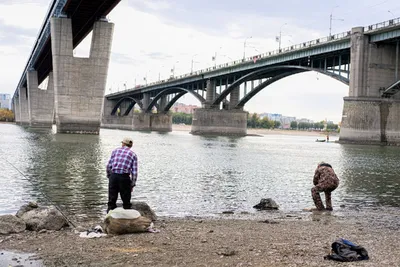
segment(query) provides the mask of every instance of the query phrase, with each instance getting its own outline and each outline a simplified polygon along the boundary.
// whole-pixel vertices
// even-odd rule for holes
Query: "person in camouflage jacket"
[[[325,210],[325,208],[323,204],[319,193],[324,191],[326,202],[326,210],[332,210],[331,193],[333,191],[337,188],[339,184],[339,180],[330,164],[324,162],[320,162],[316,168],[313,180],[314,187],[311,190],[313,200],[315,204],[317,210]]]

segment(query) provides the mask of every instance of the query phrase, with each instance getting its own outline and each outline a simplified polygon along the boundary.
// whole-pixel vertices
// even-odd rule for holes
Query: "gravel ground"
[[[398,222],[388,221],[375,225],[368,217],[349,220],[337,217],[329,213],[313,214],[310,220],[292,217],[261,220],[229,219],[207,219],[193,218],[183,219],[163,218],[156,222],[155,226],[160,232],[105,237],[93,239],[79,238],[79,230],[87,229],[97,224],[88,222],[77,229],[65,229],[61,231],[39,233],[26,231],[22,233],[5,236],[0,236],[0,251],[3,251],[3,262],[0,254],[0,264],[6,262],[4,255],[9,251],[36,253],[33,259],[14,265],[18,257],[8,264],[12,266],[39,266],[35,259],[41,259],[45,266],[153,266],[275,266],[380,266],[400,266],[400,234]],[[331,243],[340,236],[365,247],[370,255],[370,260],[350,263],[340,263],[324,260],[323,257],[329,253]]]

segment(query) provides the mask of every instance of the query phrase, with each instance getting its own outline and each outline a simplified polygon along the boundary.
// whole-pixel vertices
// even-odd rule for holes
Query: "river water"
[[[102,129],[99,135],[54,134],[54,130],[32,130],[12,124],[0,124],[0,214],[15,213],[21,205],[32,200],[47,204],[56,204],[63,212],[77,221],[104,217],[107,203],[107,181],[105,167],[112,150],[119,146],[123,137],[128,136],[134,139],[133,150],[137,153],[139,161],[139,178],[133,193],[133,200],[147,202],[160,216],[219,216],[224,211],[233,211],[237,214],[257,214],[253,207],[261,198],[272,197],[280,206],[280,213],[301,213],[303,208],[313,207],[310,191],[314,171],[318,161],[330,162],[340,179],[340,186],[333,194],[333,205],[337,212],[380,210],[396,215],[400,215],[400,147],[342,145],[334,142],[324,143],[315,142],[316,136],[277,135],[251,136],[239,138],[194,136],[185,131],[175,131],[170,133],[138,132]]]

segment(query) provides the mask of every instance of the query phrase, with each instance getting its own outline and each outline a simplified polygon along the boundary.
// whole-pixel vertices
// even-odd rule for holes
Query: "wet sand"
[[[96,222],[88,222],[77,229],[65,229],[57,232],[51,231],[40,233],[26,231],[23,233],[0,237],[0,250],[36,253],[36,257],[42,260],[46,266],[152,266],[262,266],[339,266],[337,262],[324,260],[324,256],[329,253],[331,243],[341,236],[367,248],[371,260],[354,263],[347,263],[346,266],[400,266],[400,224],[391,220],[376,222],[381,217],[378,211],[374,217],[365,216],[349,218],[338,216],[334,212],[316,213],[311,212],[302,217],[287,215],[274,218],[262,212],[256,220],[242,219],[229,219],[231,214],[219,219],[193,218],[178,219],[174,218],[162,218],[155,222],[155,226],[160,232],[101,237],[94,239],[79,238],[79,232],[94,226]]]

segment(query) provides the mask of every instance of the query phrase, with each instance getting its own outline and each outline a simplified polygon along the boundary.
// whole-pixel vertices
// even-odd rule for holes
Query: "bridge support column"
[[[143,100],[142,98],[143,109],[145,109],[149,106],[150,102],[150,94],[148,93],[143,93]]]
[[[113,24],[103,21],[99,21],[95,22],[93,29],[90,54],[89,58],[73,58],[73,45],[71,20],[67,18],[57,18],[53,17],[51,20],[51,35],[53,66],[55,103],[57,131],[63,133],[76,133],[99,134],[101,118],[101,111],[106,82],[111,49],[113,30]]]
[[[400,110],[400,96],[396,96],[391,99],[382,98],[381,95],[385,88],[395,82],[396,70],[396,44],[378,44],[369,42],[369,36],[364,35],[364,30],[362,27],[352,28],[351,43],[351,58],[350,73],[349,96],[344,98],[343,114],[339,141],[343,143],[356,143],[375,144],[400,143],[400,121],[396,115]]]
[[[160,113],[163,112],[165,107],[166,107],[167,103],[167,97],[166,95],[162,95],[159,101],[158,113],[159,111]]]
[[[214,80],[209,79],[208,81],[207,79],[206,90],[206,100],[204,104],[204,108],[212,108],[211,104],[214,100],[216,95],[216,81]]]
[[[23,87],[19,88],[19,101],[20,119],[19,124],[25,126],[30,124],[29,116],[30,118],[29,111],[29,105],[27,88]]]
[[[30,112],[30,127],[47,128],[51,128],[53,123],[54,113],[54,93],[53,74],[51,71],[48,78],[48,85],[46,90],[39,89],[37,71],[28,71],[27,74],[28,96]]]
[[[105,128],[114,129],[133,130],[133,117],[132,113],[126,116],[121,115],[120,117],[116,112],[114,115],[111,114],[113,110],[117,103],[117,101],[113,100],[108,100],[108,99],[104,97],[103,111],[101,127]]]
[[[230,98],[229,109],[234,109],[239,102],[240,94],[240,90],[239,86],[235,88],[234,88],[230,94]]]
[[[133,118],[133,129],[139,131],[151,131],[168,132],[172,131],[172,115],[169,113],[147,113],[143,112],[141,113],[134,113]]]
[[[227,110],[205,109],[195,109],[193,114],[193,118],[191,130],[191,134],[202,135],[221,135],[244,136],[247,134],[247,112],[239,110]]]
[[[20,110],[19,101],[19,97],[15,96],[13,99],[13,110],[15,118],[16,125],[17,124],[19,124],[21,119],[20,116]]]

